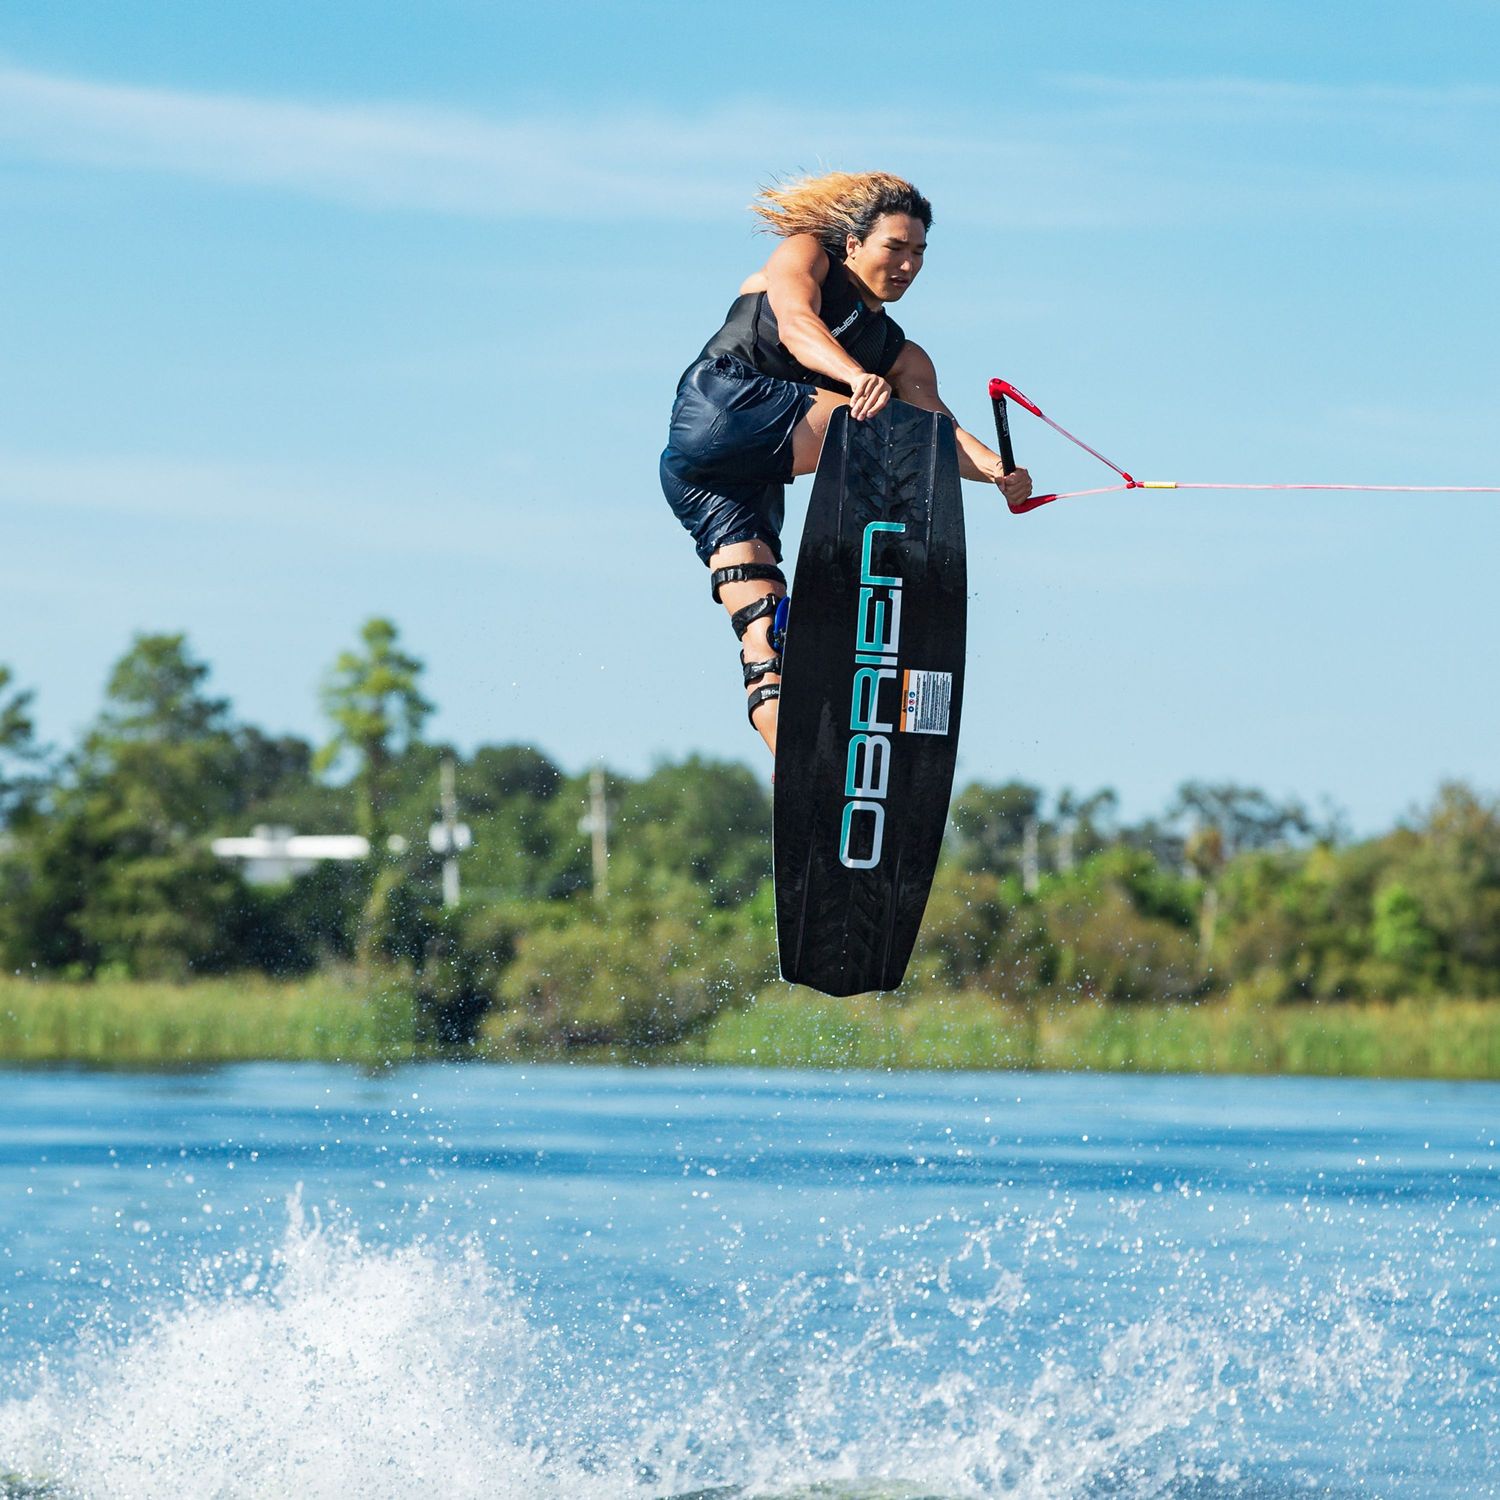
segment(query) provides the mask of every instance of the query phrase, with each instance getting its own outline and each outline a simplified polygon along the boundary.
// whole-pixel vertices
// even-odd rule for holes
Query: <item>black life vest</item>
[[[776,318],[766,292],[742,293],[732,304],[722,328],[707,342],[699,358],[733,355],[756,370],[774,377],[847,394],[849,386],[801,365],[780,341]],[[882,307],[870,308],[860,296],[843,264],[830,257],[829,268],[823,283],[819,315],[833,337],[860,367],[870,373],[886,376],[906,341],[903,331]]]

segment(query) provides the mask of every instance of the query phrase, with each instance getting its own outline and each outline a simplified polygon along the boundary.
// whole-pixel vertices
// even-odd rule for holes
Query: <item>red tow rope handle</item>
[[[989,391],[994,413],[999,449],[1005,474],[1010,474],[1016,467],[1008,416],[1007,398],[1014,399],[1035,415],[1042,415],[1034,404],[1007,381],[997,377],[989,381]],[[1006,500],[1012,514],[1025,514],[1057,499],[1057,493],[1031,497],[1019,504]]]
[[[1016,394],[1008,384],[999,378],[991,379],[989,389],[993,407],[999,448],[1004,473],[1008,474],[1016,468],[1009,424],[1006,396]]]
[[[1043,416],[1039,408],[1028,398],[1009,382],[996,376],[989,381],[989,392],[992,400],[1003,403],[1005,398],[1013,399],[1039,418]]]
[[[1147,490],[1338,491],[1420,494],[1500,494],[1500,485],[1469,486],[1393,485],[1358,483],[1255,483],[1139,481],[1045,414],[1039,407],[1010,383],[997,377],[988,382],[993,405],[1003,467],[1007,474],[1015,469],[1006,402],[1012,399],[1067,439],[1113,470],[1125,482],[1109,486],[1033,496],[1021,503],[1008,505],[1014,514],[1024,514],[1059,499],[1143,489]]]
[[[994,411],[1002,461],[1007,474],[1016,467],[1011,443],[1006,398],[1014,400],[1035,416],[1112,469],[1124,479],[1126,489],[1140,488],[1140,484],[1132,476],[1052,420],[1033,402],[1008,381],[996,376],[989,381],[989,392]],[[1055,492],[1033,496],[1018,504],[1007,502],[1012,514],[1026,514],[1060,498],[1059,494]]]

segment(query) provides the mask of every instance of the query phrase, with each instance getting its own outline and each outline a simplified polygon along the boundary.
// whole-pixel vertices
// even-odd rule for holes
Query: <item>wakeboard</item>
[[[872,419],[854,422],[845,407],[834,413],[824,440],[797,562],[785,639],[777,737],[773,851],[779,956],[783,978],[836,996],[892,989],[902,982],[920,926],[945,830],[956,759],[964,677],[967,587],[964,525],[954,426],[948,417],[894,401]]]

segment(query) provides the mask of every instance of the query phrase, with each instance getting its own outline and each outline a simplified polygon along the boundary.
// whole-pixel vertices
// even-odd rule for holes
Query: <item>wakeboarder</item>
[[[880,412],[892,398],[953,417],[940,397],[933,361],[887,314],[886,305],[900,300],[922,269],[932,207],[911,183],[890,174],[834,172],[764,189],[751,207],[781,241],[763,266],[744,281],[723,325],[680,378],[659,474],[668,501],[709,569],[712,597],[726,609],[742,645],[741,662],[750,721],[775,755],[781,660],[772,627],[787,585],[780,567],[785,484],[815,470],[831,414],[842,404],[860,422]],[[1032,482],[1025,468],[1006,472],[1001,457],[955,422],[960,474],[968,479],[997,485],[1012,507],[1031,496]]]

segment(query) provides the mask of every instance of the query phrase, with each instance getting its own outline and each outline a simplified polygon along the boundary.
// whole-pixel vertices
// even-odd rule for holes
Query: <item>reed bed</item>
[[[970,993],[919,997],[900,1004],[868,997],[837,1000],[773,990],[743,1010],[721,1014],[710,1030],[675,1049],[674,1056],[695,1061],[752,1066],[1080,1070],[1167,1073],[1301,1074],[1305,1075],[1500,1080],[1500,1001],[1459,1000],[1263,1005],[1234,997],[1193,1004],[1127,1006],[1064,1000],[1033,1008],[1015,1007]]]
[[[319,1060],[375,1065],[414,1056],[414,1015],[411,997],[402,987],[321,976],[291,983],[237,975],[178,984],[125,980],[76,981],[0,978],[0,1061],[15,1063],[78,1063],[117,1067],[163,1067],[261,1060]]]
[[[1082,1070],[1164,1073],[1290,1074],[1500,1080],[1500,1001],[1452,999],[1385,1003],[1258,1004],[1243,995],[1178,1005],[1117,1005],[1067,1000],[1027,1008],[972,992],[921,995],[896,1001],[872,996],[835,999],[777,987],[743,1008],[722,1012],[709,1029],[681,1043],[646,1053],[517,1052],[496,1047],[487,1029],[474,1055],[500,1060],[569,1055],[596,1060],[729,1064],[757,1067]],[[417,1042],[413,999],[400,981],[360,982],[349,976],[319,976],[293,983],[241,975],[177,984],[122,980],[69,981],[0,977],[0,1063],[75,1063],[113,1067],[164,1067],[258,1060],[314,1060],[376,1065],[424,1056]]]

